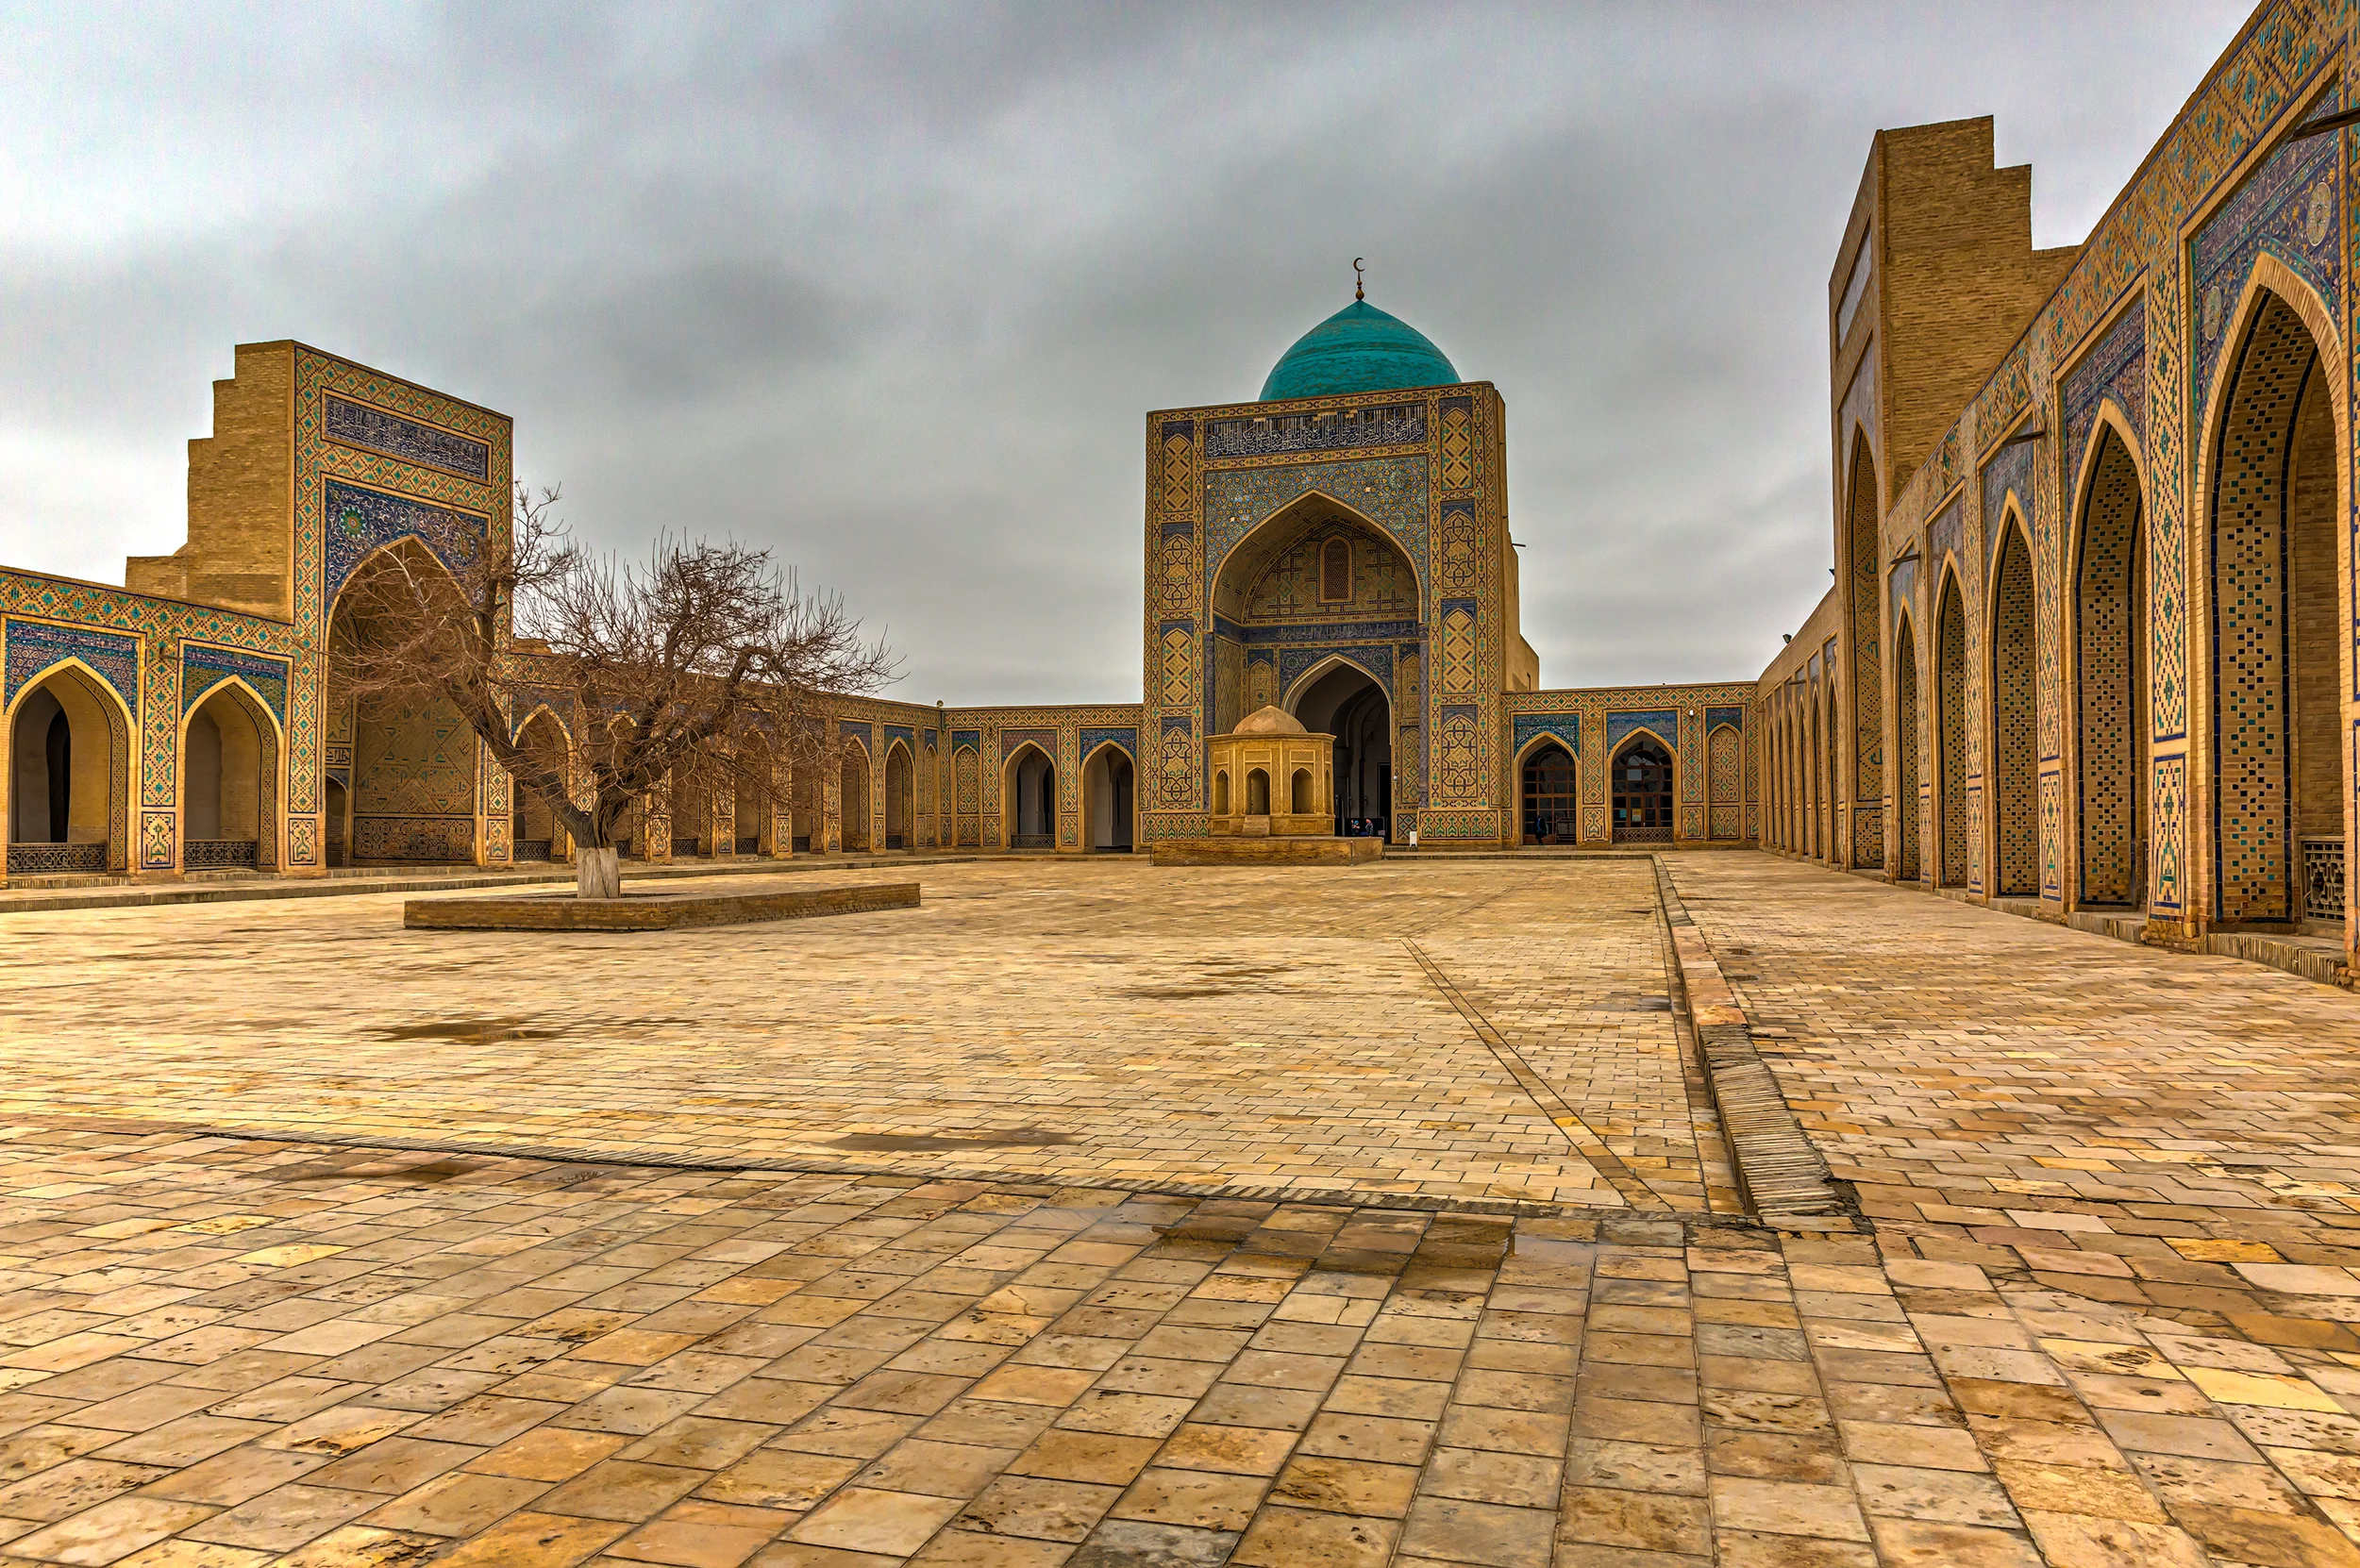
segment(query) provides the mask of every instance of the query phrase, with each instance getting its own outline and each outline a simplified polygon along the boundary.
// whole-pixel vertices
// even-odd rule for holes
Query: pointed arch
[[[1609,779],[1614,840],[1622,842],[1670,842],[1676,834],[1677,747],[1648,726],[1637,726],[1616,742],[1609,759]]]
[[[1921,699],[1916,642],[1907,609],[1896,617],[1894,638],[1895,698],[1895,755],[1893,760],[1893,840],[1897,850],[1892,859],[1894,878],[1906,883],[1921,880]]]
[[[1986,585],[1983,671],[1989,706],[1984,768],[1992,830],[1987,864],[1989,891],[1996,896],[2034,896],[2038,893],[2041,855],[2038,803],[2039,690],[2034,575],[2029,529],[2012,493],[2003,512]]]
[[[265,698],[243,677],[225,674],[194,694],[183,692],[177,767],[183,868],[190,870],[243,867],[265,873],[279,870],[282,836],[284,733]]]
[[[1226,547],[1207,568],[1213,601],[1218,611],[1237,619],[1237,609],[1222,605],[1224,591],[1241,595],[1286,548],[1325,523],[1335,522],[1364,533],[1395,553],[1409,566],[1412,604],[1418,603],[1423,586],[1407,542],[1367,512],[1318,488],[1312,488],[1273,509]]]
[[[2070,781],[2073,903],[2079,906],[2134,908],[2144,905],[2148,851],[2151,729],[2147,704],[2151,601],[2143,476],[2134,436],[2110,400],[2103,404],[2077,481],[2065,572],[2071,626],[2064,640],[2065,696],[2069,706],[2065,770]]]
[[[885,832],[884,849],[890,850],[912,849],[914,815],[914,747],[897,735],[888,742],[883,772]]]
[[[872,769],[867,742],[858,735],[845,734],[839,736],[836,799],[837,846],[845,853],[865,852],[874,849],[870,796]]]
[[[1556,734],[1545,731],[1531,737],[1511,759],[1510,775],[1516,792],[1515,818],[1521,842],[1527,845],[1579,842],[1579,759],[1571,746]]]
[[[1883,793],[1883,673],[1882,619],[1884,600],[1880,546],[1882,514],[1874,449],[1865,426],[1854,424],[1846,489],[1847,630],[1850,655],[1848,692],[1850,707],[1850,745],[1855,825],[1839,862],[1870,869],[1884,863],[1878,807]]]
[[[2273,257],[2259,259],[2222,344],[2206,412],[2206,439],[2200,452],[2204,548],[2193,583],[2209,637],[2195,639],[2207,674],[2188,683],[2210,741],[2209,809],[2193,814],[2210,873],[2205,881],[2208,915],[2216,923],[2316,924],[2354,944],[2353,883],[2341,870],[2352,825],[2353,768],[2344,734],[2350,726],[2352,586],[2337,559],[2352,496],[2351,425],[2344,346],[2332,314],[2313,290]]]
[[[1000,792],[1003,844],[1009,849],[1051,849],[1055,848],[1061,790],[1054,757],[1041,744],[1026,740],[1010,752],[1001,766]]]
[[[20,685],[1,714],[8,735],[8,871],[11,876],[59,873],[128,873],[131,862],[131,739],[137,729],[132,711],[110,679],[77,656],[55,660]]]
[[[1303,698],[1319,679],[1340,668],[1348,669],[1364,677],[1382,691],[1385,684],[1362,659],[1349,652],[1328,653],[1296,677],[1280,694],[1279,706],[1293,715]]]
[[[1947,558],[1936,593],[1934,649],[1936,675],[1933,692],[1937,712],[1933,727],[1937,884],[1964,888],[1968,880],[1968,659],[1965,599],[1954,559]]]
[[[1137,763],[1130,748],[1115,740],[1106,738],[1091,748],[1081,761],[1081,793],[1083,815],[1083,848],[1089,852],[1128,853],[1137,846]]]

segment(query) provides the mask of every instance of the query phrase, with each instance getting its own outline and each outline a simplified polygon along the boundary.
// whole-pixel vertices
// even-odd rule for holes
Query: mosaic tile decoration
[[[421,465],[444,469],[483,484],[490,479],[492,452],[489,443],[419,423],[400,415],[331,394],[324,399],[323,430],[329,440]]]
[[[1288,506],[1315,492],[1338,503],[1382,530],[1408,556],[1422,584],[1427,577],[1428,528],[1427,460],[1423,454],[1355,460],[1298,463],[1208,473],[1204,477],[1204,532],[1202,564],[1204,581],[1214,581],[1233,548],[1251,531]]]
[[[2076,686],[2078,760],[2079,899],[2087,904],[2133,907],[2140,892],[2139,845],[2142,833],[2140,746],[2142,715],[2138,699],[2140,499],[2136,470],[2120,440],[2109,428],[2101,440],[2084,521],[2075,589]]]
[[[192,711],[214,687],[230,678],[242,679],[258,693],[282,727],[287,722],[287,696],[291,667],[286,659],[269,658],[184,642],[182,645],[181,713]]]
[[[1396,445],[1424,446],[1427,441],[1427,404],[1419,401],[1297,414],[1209,420],[1206,424],[1205,456],[1208,460]]]
[[[12,709],[24,688],[61,661],[75,660],[91,669],[118,697],[136,722],[141,711],[140,639],[88,628],[10,617],[5,623],[4,642],[0,642],[0,659],[5,665],[5,679],[0,684],[0,707]]]
[[[2272,298],[2251,325],[2230,387],[2230,406],[2221,442],[2211,536],[2214,754],[2215,916],[2233,921],[2291,919],[2292,912],[2293,788],[2290,771],[2286,475],[2289,442],[2301,386],[2315,357],[2310,334],[2294,309]]]
[[[1920,706],[1915,644],[1907,619],[1896,621],[1895,644],[1897,725],[1893,809],[1897,819],[1898,855],[1897,876],[1900,881],[1916,881],[1921,878]]]
[[[1103,745],[1112,744],[1118,746],[1137,768],[1137,730],[1134,726],[1113,727],[1096,727],[1084,726],[1079,730],[1078,749],[1085,759]]]
[[[1606,747],[1610,754],[1619,749],[1624,740],[1637,730],[1648,729],[1668,747],[1676,744],[1680,714],[1676,709],[1656,709],[1644,710],[1609,712],[1605,730]]]
[[[2225,337],[2257,257],[2272,255],[2326,301],[2339,300],[2342,276],[2341,192],[2338,153],[2341,135],[2289,140],[2277,148],[2201,225],[2188,247],[2196,330],[2192,409],[2204,411],[2229,346]],[[2306,119],[2336,112],[2341,94],[2333,88],[2317,100]]]
[[[2144,441],[2147,384],[2145,296],[2143,292],[2134,293],[2130,303],[2094,346],[2077,362],[2060,389],[2066,431],[2061,457],[2066,475],[2080,475],[2102,404],[2112,400],[2122,411],[2136,440]]]
[[[478,528],[488,525],[482,517],[332,479],[324,486],[323,504],[326,541],[324,584],[329,600],[343,588],[360,560],[382,546],[407,537],[424,540],[454,520],[462,520]]]
[[[1964,886],[1968,878],[1967,834],[1967,620],[1957,576],[1945,573],[1936,617],[1937,709],[1936,811],[1940,886]]]
[[[1510,753],[1512,757],[1520,757],[1532,741],[1543,735],[1553,736],[1579,759],[1582,756],[1581,738],[1581,714],[1575,713],[1519,714],[1514,717]]]
[[[1389,642],[1366,645],[1349,644],[1329,647],[1288,647],[1280,650],[1278,665],[1278,683],[1285,703],[1298,699],[1304,676],[1315,668],[1331,660],[1355,667],[1381,686],[1390,706],[1394,699],[1394,648]]]
[[[1725,725],[1736,727],[1741,731],[1745,728],[1747,709],[1740,706],[1709,706],[1704,709],[1704,723],[1708,731]]]
[[[2037,809],[2038,683],[2035,663],[2032,560],[2019,527],[2002,526],[1998,578],[1990,612],[1992,656],[1994,744],[1989,772],[1999,831],[1993,890],[2000,896],[2032,896],[2040,891],[2041,835]]]
[[[1003,729],[1000,734],[1000,758],[1003,765],[1019,750],[1028,745],[1038,747],[1054,765],[1058,757],[1057,731],[1051,727],[1031,729]]]

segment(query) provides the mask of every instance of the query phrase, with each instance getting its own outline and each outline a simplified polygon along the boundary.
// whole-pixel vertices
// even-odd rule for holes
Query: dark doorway
[[[1545,742],[1527,756],[1522,767],[1523,842],[1528,844],[1571,843],[1578,838],[1575,759],[1564,746],[1552,741]]]
[[[1674,765],[1671,757],[1652,739],[1639,738],[1618,756],[1613,771],[1614,838],[1617,842],[1669,842],[1673,836]]]

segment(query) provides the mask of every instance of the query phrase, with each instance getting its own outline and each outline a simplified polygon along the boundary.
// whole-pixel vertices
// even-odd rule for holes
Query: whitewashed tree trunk
[[[621,896],[620,884],[619,852],[615,847],[593,848],[582,845],[577,851],[577,896],[584,898],[616,899]]]

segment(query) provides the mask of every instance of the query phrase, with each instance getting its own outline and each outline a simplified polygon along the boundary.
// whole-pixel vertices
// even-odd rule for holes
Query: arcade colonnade
[[[2001,339],[1975,342],[1966,304],[1946,340],[1910,334],[1908,320],[1945,311],[1915,213],[1928,199],[2021,210],[2020,171],[1992,169],[1988,120],[1882,133],[1831,283],[1834,584],[1759,681],[1755,701],[1769,766],[1766,847],[1804,859],[2064,918],[2080,911],[2140,917],[2153,935],[2182,940],[2226,928],[2333,940],[2352,959],[2360,932],[2348,860],[2360,810],[2360,672],[2355,672],[2354,380],[2349,131],[2302,134],[2343,99],[2347,39],[2316,37],[2307,11],[2265,4],[2088,242],[2062,252],[2030,252],[2011,220],[1967,258],[2009,278],[2023,308]],[[2222,107],[2238,81],[2268,83],[2260,106]],[[1956,373],[1985,348],[1998,370],[1967,379]]]

